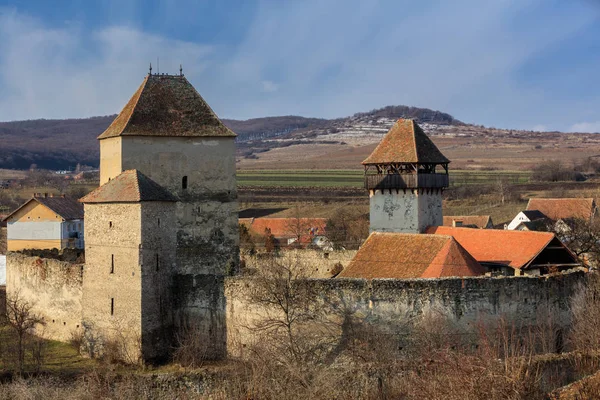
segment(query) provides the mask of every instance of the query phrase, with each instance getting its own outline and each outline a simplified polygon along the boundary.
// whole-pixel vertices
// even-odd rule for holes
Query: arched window
[[[188,185],[188,178],[187,176],[183,176],[182,181],[182,189],[187,189]]]

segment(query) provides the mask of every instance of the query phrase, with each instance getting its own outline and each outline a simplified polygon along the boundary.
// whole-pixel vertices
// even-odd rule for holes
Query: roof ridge
[[[131,104],[131,111],[126,118],[125,122],[121,131],[124,131],[128,126],[136,106],[140,98],[144,88],[148,81],[148,74],[142,82],[136,91],[129,100],[119,114],[115,118],[107,128],[107,129],[98,136],[97,139],[103,139],[104,134],[115,124],[116,124],[119,118],[122,114],[124,109]],[[113,137],[112,135],[107,137]]]

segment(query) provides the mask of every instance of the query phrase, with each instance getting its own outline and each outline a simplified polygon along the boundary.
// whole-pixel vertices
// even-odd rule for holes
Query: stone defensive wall
[[[0,320],[6,313],[6,286],[2,285],[1,287],[0,285]]]
[[[32,312],[42,317],[47,324],[36,332],[45,338],[63,341],[69,341],[74,333],[80,330],[82,314],[82,287],[83,265],[47,258],[36,257],[10,251],[7,255],[7,277],[6,294],[9,298],[18,296],[19,299],[32,305]]]
[[[467,332],[473,332],[480,323],[492,322],[504,318],[516,326],[532,326],[541,318],[546,318],[549,312],[561,329],[567,329],[571,319],[569,308],[570,299],[577,288],[586,278],[586,272],[580,268],[559,274],[539,277],[484,277],[398,280],[392,279],[377,279],[371,280],[344,278],[322,279],[307,279],[296,283],[300,285],[310,285],[309,296],[314,296],[317,308],[332,316],[337,316],[339,325],[343,329],[342,319],[348,315],[356,316],[394,335],[398,326],[410,324],[429,313],[441,316],[455,327]],[[226,278],[225,282],[227,343],[229,354],[235,356],[244,356],[244,349],[261,338],[260,332],[252,329],[263,318],[277,318],[277,312],[256,301],[256,293],[265,289],[259,278],[247,277]]]

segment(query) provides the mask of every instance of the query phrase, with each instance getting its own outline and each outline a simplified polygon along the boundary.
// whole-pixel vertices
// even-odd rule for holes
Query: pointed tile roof
[[[376,164],[407,163],[430,163],[441,164],[450,162],[439,150],[417,123],[410,119],[399,119],[389,131],[372,153],[362,163],[363,165]]]
[[[177,201],[177,198],[164,188],[137,170],[128,170],[123,172],[119,175],[80,199],[81,203],[119,203],[123,202],[128,203],[133,202],[156,201],[163,201],[172,202]]]
[[[428,278],[458,276],[479,276],[485,273],[484,268],[458,243],[450,236],[418,234],[390,233],[372,232],[348,266],[337,277],[372,279],[379,278],[407,279],[412,278]]]
[[[236,137],[235,133],[226,127],[186,78],[178,75],[148,75],[120,113],[111,124],[97,139],[102,139],[120,136],[213,137]]]

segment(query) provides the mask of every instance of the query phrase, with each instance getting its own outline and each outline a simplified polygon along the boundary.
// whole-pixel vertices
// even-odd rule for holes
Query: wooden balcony
[[[449,186],[449,178],[447,174],[435,173],[430,173],[416,174],[406,173],[404,174],[383,174],[365,175],[365,188],[369,190],[382,189],[406,189],[429,188],[445,188]]]

